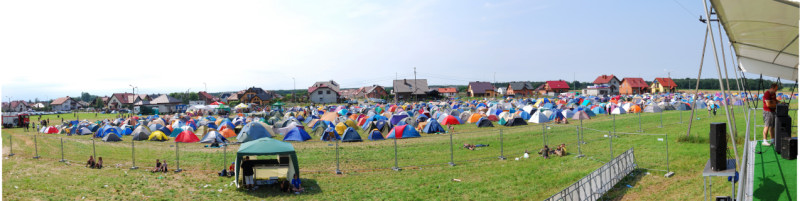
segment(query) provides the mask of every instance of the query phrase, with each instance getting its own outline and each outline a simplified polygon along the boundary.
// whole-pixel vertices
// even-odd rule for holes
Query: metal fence
[[[579,201],[588,200],[597,200],[614,186],[618,182],[623,178],[630,173],[637,167],[634,154],[634,149],[630,148],[615,158],[586,176],[547,199],[548,201],[565,200],[575,200]]]

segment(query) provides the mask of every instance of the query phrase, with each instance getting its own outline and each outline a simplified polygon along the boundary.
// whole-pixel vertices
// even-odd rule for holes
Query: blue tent
[[[559,109],[554,109],[553,108],[552,113],[549,118],[551,121],[555,119],[556,118],[565,118],[561,110]]]
[[[262,138],[267,137],[272,137],[272,136],[262,124],[257,122],[252,122],[247,124],[241,129],[241,130],[237,136],[237,141],[241,143],[242,143]]]
[[[605,109],[601,106],[597,106],[599,107],[596,107],[590,110],[592,113],[597,114],[604,114],[606,113]],[[588,110],[587,113],[588,115]]]
[[[219,127],[221,128],[222,126],[226,126],[228,128],[233,129],[235,128],[234,123],[233,125],[230,121],[226,121],[224,120],[220,123]]]
[[[444,133],[445,131],[445,130],[437,121],[433,120],[432,120],[428,122],[422,130],[422,132],[427,133]]]
[[[396,125],[404,118],[408,117],[408,115],[404,113],[400,113],[402,114],[397,114],[392,116],[391,121],[390,121],[392,125]]]
[[[310,117],[304,119],[306,120],[303,120],[303,123],[306,124],[310,123],[310,121],[312,121],[314,119],[319,119],[319,117],[315,115],[311,115]]]
[[[172,138],[173,138],[177,137],[180,133],[184,131],[182,128],[173,128],[173,129],[170,135],[168,136]]]
[[[359,142],[363,141],[359,134],[352,128],[348,127],[344,132],[344,133],[342,136],[342,142]]]
[[[113,126],[111,126],[107,124],[108,125],[105,125],[95,131],[95,136],[93,137],[100,138],[101,138],[105,136],[104,133],[105,130],[112,127]]]
[[[104,137],[109,134],[115,134],[119,137],[123,136],[122,135],[120,129],[116,127],[109,127],[105,129],[103,129],[103,131],[99,133],[101,134],[94,136],[100,138]]]
[[[121,134],[126,135],[131,135],[133,131],[129,128],[131,127],[126,127],[122,129],[121,130]]]
[[[229,141],[222,135],[222,134],[217,131],[214,130],[209,132],[204,136],[202,138],[200,141],[200,143],[215,143],[213,142],[224,143]]]
[[[335,138],[335,140],[341,140],[341,138],[337,132],[336,131],[334,127],[330,127],[326,128],[321,136],[320,140],[323,141],[329,141],[328,138]]]
[[[396,137],[396,133],[400,133],[402,134],[398,137],[398,139],[407,138],[421,137],[419,133],[412,127],[408,125],[404,125],[402,126],[398,126],[393,128],[387,136],[386,138],[388,139],[392,139]]]
[[[160,131],[164,133],[165,135],[171,132],[167,127],[163,127],[162,125],[162,127],[158,129],[158,131]],[[150,130],[154,132],[157,130],[155,130]]]
[[[367,138],[370,140],[385,140],[381,133],[376,129],[371,131],[370,131]]]
[[[286,141],[306,141],[311,139],[311,136],[304,130],[302,126],[298,126],[294,128],[293,128],[289,131],[286,134],[283,140]]]
[[[147,127],[149,127],[151,131],[161,130],[161,128],[166,128],[163,125],[159,124],[151,124]],[[170,132],[167,132],[164,134],[168,133]]]
[[[207,125],[208,127],[216,130],[218,128],[215,123],[211,122],[207,123]]]
[[[524,119],[525,120],[529,120],[531,118],[531,114],[525,111],[521,111],[520,113],[520,117]]]

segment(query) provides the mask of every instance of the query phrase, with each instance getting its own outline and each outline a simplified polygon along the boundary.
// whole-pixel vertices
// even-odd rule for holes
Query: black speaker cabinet
[[[709,137],[710,145],[710,165],[712,170],[717,171],[725,170],[727,168],[726,165],[727,138],[726,137],[726,123],[710,123],[710,133]]]
[[[777,116],[775,120],[774,133],[775,131],[775,139],[774,143],[773,148],[776,152],[780,154],[783,149],[784,143],[783,145],[784,140],[783,139],[787,137],[791,137],[791,130],[792,130],[791,126],[792,122],[791,117],[787,116]]]
[[[777,116],[783,116],[788,117],[789,115],[788,116],[789,109],[789,105],[785,103],[778,103],[776,106],[775,112]]]
[[[798,142],[798,138],[796,137],[786,137],[781,139],[783,145],[780,153],[781,153],[782,158],[789,160],[795,160],[797,156],[798,146],[797,148]]]

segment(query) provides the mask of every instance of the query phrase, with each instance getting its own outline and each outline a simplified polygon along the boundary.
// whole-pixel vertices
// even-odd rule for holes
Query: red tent
[[[495,115],[489,115],[487,118],[488,120],[493,121],[499,121],[499,118]]]
[[[198,142],[200,141],[198,137],[192,132],[188,130],[184,130],[186,131],[181,132],[175,139],[176,142],[191,143]]]
[[[460,124],[460,123],[457,118],[451,115],[449,115],[440,123],[443,125],[456,125]]]
[[[58,129],[56,127],[52,126],[48,128],[46,132],[48,134],[54,134],[58,133]]]

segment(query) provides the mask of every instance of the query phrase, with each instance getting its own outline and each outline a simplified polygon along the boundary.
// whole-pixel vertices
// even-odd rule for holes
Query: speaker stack
[[[726,159],[727,144],[726,131],[726,123],[711,123],[710,128],[710,133],[709,137],[710,143],[710,165],[712,170],[717,171],[725,170],[727,168]]]
[[[775,113],[776,115],[775,119],[774,132],[775,136],[774,145],[773,149],[780,154],[784,150],[789,150],[789,146],[791,145],[783,142],[791,141],[784,138],[791,138],[792,122],[791,118],[788,114],[789,110],[789,105],[784,103],[780,103],[776,105]]]

